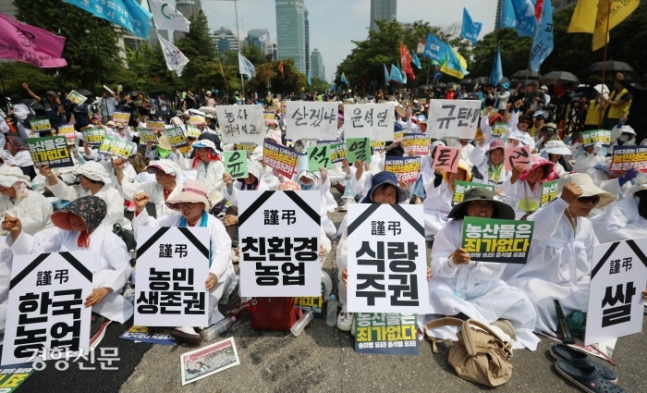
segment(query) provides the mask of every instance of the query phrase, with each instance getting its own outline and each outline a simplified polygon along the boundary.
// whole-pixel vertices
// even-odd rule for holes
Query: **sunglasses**
[[[583,204],[587,204],[592,202],[593,204],[597,205],[597,204],[600,200],[600,196],[598,195],[592,195],[594,196],[583,197],[579,197],[577,201]]]

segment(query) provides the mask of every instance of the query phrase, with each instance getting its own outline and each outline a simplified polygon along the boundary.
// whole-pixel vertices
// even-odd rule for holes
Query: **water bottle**
[[[207,328],[202,331],[202,334],[205,341],[212,341],[216,337],[222,334],[231,328],[236,321],[236,317],[232,316],[231,318],[224,318]]]
[[[326,322],[328,326],[335,326],[337,322],[337,314],[338,304],[336,300],[335,294],[331,294],[328,301],[327,308],[327,315]]]
[[[313,313],[312,311],[308,311],[304,313],[303,314],[299,320],[290,328],[290,330],[294,336],[299,336],[304,329],[307,325],[313,318]]]

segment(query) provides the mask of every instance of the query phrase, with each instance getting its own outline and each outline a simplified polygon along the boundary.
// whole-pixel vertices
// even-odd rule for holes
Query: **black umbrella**
[[[478,77],[474,79],[473,78],[473,82],[480,85],[488,83],[488,78],[486,77]]]
[[[537,71],[527,70],[522,70],[515,72],[512,76],[513,79],[523,79],[527,78],[532,79],[537,79],[541,77],[541,76]]]
[[[499,84],[508,83],[510,86],[511,82],[507,77],[503,77],[499,82]]]
[[[543,84],[550,85],[554,85],[575,84],[579,84],[578,78],[573,74],[569,72],[563,71],[552,71],[542,76],[540,79]]]
[[[475,82],[471,79],[463,79],[460,83],[460,85],[470,85],[474,83]]]
[[[633,68],[626,63],[621,61],[609,60],[605,62],[597,62],[590,65],[585,69],[585,72],[590,73],[595,73],[602,72],[603,68],[610,72],[634,72]]]

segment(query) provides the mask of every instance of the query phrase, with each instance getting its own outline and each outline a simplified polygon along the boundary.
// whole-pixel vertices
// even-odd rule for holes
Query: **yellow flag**
[[[640,0],[600,0],[598,4],[597,15],[595,22],[595,28],[593,33],[592,48],[594,52],[602,47],[609,42],[609,36],[608,32],[628,17],[640,4]],[[607,28],[607,18],[608,20],[608,31]],[[611,3],[610,8],[609,7],[609,2]]]
[[[446,74],[458,79],[462,79],[468,74],[467,69],[467,63],[464,57],[460,54],[453,48],[449,47],[455,56],[459,64],[455,64],[447,59],[443,62],[440,68],[440,71]]]
[[[594,32],[597,12],[598,0],[579,0],[576,6],[570,23],[567,32],[570,33],[587,33],[591,34]],[[600,3],[606,3],[606,0],[600,0]]]

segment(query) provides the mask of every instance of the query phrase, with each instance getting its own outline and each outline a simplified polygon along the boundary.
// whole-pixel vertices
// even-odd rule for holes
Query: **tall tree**
[[[204,13],[200,10],[199,12],[190,18],[191,23],[189,32],[184,34],[175,41],[175,45],[190,61],[185,67],[183,71],[182,80],[187,87],[195,89],[201,87],[197,76],[205,66],[207,62],[212,62],[216,60],[216,50],[215,46],[212,42],[209,33],[207,19]]]

